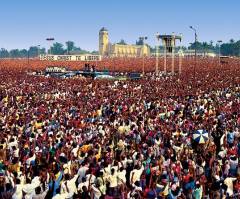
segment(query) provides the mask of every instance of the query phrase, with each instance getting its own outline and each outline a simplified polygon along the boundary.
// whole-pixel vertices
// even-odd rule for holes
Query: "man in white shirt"
[[[116,173],[114,168],[111,169],[111,174],[108,176],[107,181],[111,184],[109,185],[110,191],[110,196],[117,196],[118,193],[117,192],[118,183],[117,178],[118,180],[117,176],[118,178],[117,171]]]
[[[130,180],[131,184],[134,184],[136,181],[140,181],[140,178],[144,169],[144,168],[143,164],[140,169],[138,169],[136,168],[140,166],[135,166],[135,170],[134,168],[130,173]]]
[[[12,199],[22,199],[23,197],[23,191],[22,193],[23,189],[23,181],[21,181],[18,177],[16,180],[16,186],[15,184],[16,190],[14,194],[13,193]]]
[[[82,194],[83,189],[82,189],[84,186],[89,187],[89,181],[86,181],[86,178],[82,178],[81,182],[82,181],[83,182],[79,183],[78,188],[78,192],[79,190]]]
[[[131,199],[138,198],[141,196],[142,188],[137,186],[134,184],[130,187],[130,190],[127,195],[127,199]]]
[[[45,185],[45,189],[46,190],[42,191],[40,186],[35,189],[35,194],[32,199],[45,199],[45,198],[47,194],[49,189],[48,188],[48,184]]]
[[[68,194],[69,193],[62,193],[61,195],[60,190],[60,189],[59,187],[56,191],[56,195],[52,197],[54,198],[51,199],[63,199],[67,198]]]
[[[109,187],[112,188],[117,187],[118,186],[117,181],[117,171],[116,173],[114,168],[112,168],[111,171],[111,175],[108,176],[108,182],[110,183]]]
[[[67,197],[65,198],[73,198],[74,193],[77,193],[77,189],[76,184],[75,184],[78,177],[78,174],[77,174],[71,179],[70,180],[70,176],[67,172],[67,174],[65,174],[65,179],[62,183],[61,188],[61,194],[65,193],[66,195],[67,193]]]
[[[224,180],[224,184],[227,185],[228,189],[227,187],[227,193],[230,197],[233,196],[233,181],[237,180],[237,178],[228,177]]]
[[[29,168],[30,166],[32,161],[35,161],[36,157],[35,153],[30,157],[26,160],[26,163]]]
[[[102,192],[101,192],[99,184],[94,185],[94,183],[91,187],[91,190],[93,195],[93,199],[100,199],[101,195],[102,197]]]
[[[35,193],[35,188],[36,188],[40,185],[40,181],[38,176],[36,177],[31,181],[33,182],[29,181],[31,180],[27,178],[26,180],[26,184],[23,185],[23,191],[25,195],[25,197],[23,198],[28,199],[32,199],[32,198]]]
[[[118,185],[120,186],[124,184],[126,184],[126,171],[122,166],[118,172],[117,177],[118,181]]]

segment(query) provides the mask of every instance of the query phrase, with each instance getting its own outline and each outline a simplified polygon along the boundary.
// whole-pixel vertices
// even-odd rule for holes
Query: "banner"
[[[55,61],[101,61],[101,56],[99,55],[93,55],[85,54],[83,55],[41,55],[39,56],[40,60]]]

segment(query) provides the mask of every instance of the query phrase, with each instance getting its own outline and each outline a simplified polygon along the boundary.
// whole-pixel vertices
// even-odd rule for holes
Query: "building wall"
[[[109,45],[108,32],[106,31],[100,31],[99,34],[99,52],[101,56],[108,56],[109,54]]]
[[[99,33],[99,52],[101,56],[105,56],[122,57],[133,57],[150,56],[150,48],[146,45],[129,45],[113,44],[109,43],[108,32],[106,29],[101,29]]]
[[[146,45],[140,45],[142,46],[134,45],[124,45],[115,44],[111,45],[109,56],[121,57],[134,57],[149,56],[150,54],[150,50],[148,46]]]

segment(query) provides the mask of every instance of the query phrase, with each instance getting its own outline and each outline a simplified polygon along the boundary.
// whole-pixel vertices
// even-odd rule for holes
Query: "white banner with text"
[[[85,54],[83,55],[41,55],[39,56],[40,60],[53,61],[101,61],[101,56],[99,55],[93,55]]]

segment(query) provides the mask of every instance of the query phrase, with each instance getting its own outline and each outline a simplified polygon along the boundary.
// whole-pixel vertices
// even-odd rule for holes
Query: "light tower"
[[[178,39],[181,43],[182,37],[182,35],[177,35],[174,33],[170,34],[172,35],[158,35],[157,38],[162,40],[162,41],[164,48],[164,72],[166,75],[167,71],[167,54],[170,53],[171,53],[172,61],[171,69],[171,73],[174,74],[175,68],[175,52],[176,42]]]
[[[104,28],[100,29],[99,34],[99,54],[102,56],[108,56],[109,54],[109,44],[108,31],[107,29],[103,27]]]

